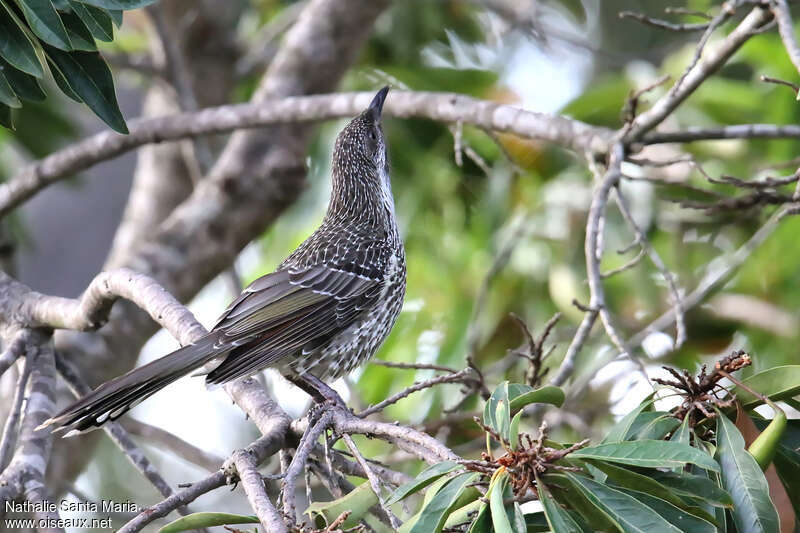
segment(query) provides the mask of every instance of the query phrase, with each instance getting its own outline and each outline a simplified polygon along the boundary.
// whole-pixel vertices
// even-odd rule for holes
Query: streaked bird
[[[381,125],[381,112],[389,87],[384,87],[375,96],[368,108],[350,122],[337,137],[332,158],[332,194],[322,225],[272,272],[254,281],[228,307],[211,330],[196,342],[105,383],[45,423],[65,430],[86,431],[118,418],[136,404],[183,376],[202,367],[211,368],[205,377],[207,384],[220,384],[253,374],[268,367],[275,368],[292,380],[332,380],[349,372],[371,357],[389,334],[397,318],[405,295],[406,273],[404,249],[396,222],[385,140]]]

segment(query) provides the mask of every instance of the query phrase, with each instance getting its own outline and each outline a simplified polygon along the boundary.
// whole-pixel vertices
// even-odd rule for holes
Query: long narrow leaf
[[[627,494],[635,498],[655,511],[669,522],[677,527],[682,531],[686,533],[716,533],[717,529],[715,525],[708,521],[691,514],[667,501],[648,494],[626,489],[621,489]]]
[[[184,516],[174,521],[159,529],[158,533],[175,533],[209,527],[233,524],[258,524],[259,520],[257,516],[241,515],[217,512],[199,512]]]
[[[458,468],[459,464],[449,461],[434,464],[424,470],[413,480],[398,487],[389,497],[386,503],[391,504],[395,503],[416,492],[426,487],[442,476]]]
[[[70,87],[89,107],[96,114],[113,129],[121,133],[128,133],[127,127],[118,106],[111,74],[108,66],[99,54],[95,52],[77,52],[67,53],[44,44],[48,56],[56,65],[68,82]]]
[[[537,478],[537,488],[540,500],[544,509],[544,513],[551,530],[560,533],[582,533],[582,529],[572,518],[567,511],[561,508],[555,501],[546,486]]]
[[[732,514],[738,533],[779,533],[779,522],[777,512],[770,498],[768,485],[763,473],[753,456],[745,448],[744,439],[735,426],[725,415],[717,411],[717,443],[716,456],[722,468],[721,475],[724,488],[730,493],[734,503]]]
[[[596,459],[623,464],[653,468],[672,468],[688,464],[692,464],[711,471],[719,471],[719,465],[708,454],[686,445],[675,442],[651,440],[627,441],[604,444],[577,450],[570,454],[570,459]]]
[[[62,50],[70,51],[72,48],[66,29],[59,15],[50,0],[17,0],[18,5],[20,5],[24,16],[34,34],[43,41]]]
[[[581,491],[597,506],[603,509],[607,515],[613,519],[619,529],[624,533],[678,533],[682,531],[670,523],[654,510],[630,495],[597,482],[589,478],[568,473],[566,474]]]
[[[459,497],[466,488],[471,483],[476,479],[478,475],[474,473],[465,473],[456,476],[452,479],[440,490],[435,495],[422,510],[417,520],[411,529],[409,533],[437,533],[441,531],[449,513],[455,508]]]
[[[18,19],[11,9],[4,1],[0,0],[0,56],[17,69],[39,78],[44,75],[44,71],[39,61],[32,43],[21,27],[24,23]]]

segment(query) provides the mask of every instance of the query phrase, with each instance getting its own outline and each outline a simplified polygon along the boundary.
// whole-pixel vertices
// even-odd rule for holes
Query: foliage
[[[127,133],[127,128],[117,103],[111,71],[98,51],[96,40],[107,42],[113,41],[114,26],[122,23],[122,11],[142,7],[156,0],[1,0],[0,5],[0,125],[14,130],[13,109],[22,108],[22,101],[42,102],[47,96],[41,83],[48,69],[59,89],[72,100],[84,103],[109,126],[120,133]]]

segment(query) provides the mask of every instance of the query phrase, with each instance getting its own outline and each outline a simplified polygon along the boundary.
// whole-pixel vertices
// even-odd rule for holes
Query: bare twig
[[[143,145],[276,124],[313,121],[353,116],[365,108],[374,95],[370,93],[343,93],[341,94],[291,97],[265,102],[229,105],[166,116],[128,121],[130,134],[122,136],[112,132],[103,132],[55,152],[38,162],[28,165],[0,186],[0,217],[43,188],[68,176]],[[537,113],[453,93],[397,92],[385,103],[384,114],[402,117],[423,117],[446,122],[462,121],[489,130],[510,132],[528,138],[550,141],[580,152],[604,152],[610,131],[563,117]]]
[[[682,299],[680,291],[676,284],[675,277],[672,272],[668,269],[658,253],[652,246],[643,230],[639,226],[634,219],[625,199],[618,187],[616,193],[616,202],[624,218],[635,235],[636,239],[647,254],[653,264],[661,274],[667,284],[672,296],[673,304],[676,316],[676,339],[674,344],[675,350],[682,346],[686,339],[686,331],[685,318],[682,308]]]
[[[224,459],[202,449],[159,427],[148,424],[129,417],[121,421],[122,426],[132,435],[143,438],[168,450],[183,459],[210,471],[216,471],[223,463]]]
[[[793,124],[785,125],[763,124],[742,124],[736,125],[713,127],[689,127],[683,130],[667,132],[653,132],[646,135],[641,139],[644,144],[682,143],[709,140],[732,139],[769,139],[796,138],[800,137],[800,126]]]
[[[16,361],[20,356],[22,356],[27,345],[30,341],[30,330],[26,329],[22,329],[13,336],[0,356],[0,376],[2,376]]]
[[[180,506],[184,505],[209,492],[226,484],[226,473],[220,469],[199,481],[152,506],[142,509],[140,513],[121,528],[118,533],[134,533],[139,531],[156,519],[164,517]],[[274,432],[265,435],[246,448],[246,452],[252,454],[256,463],[260,463],[263,459],[276,453],[284,445],[285,434],[288,424],[285,426],[277,426]]]
[[[641,246],[639,252],[632,258],[620,266],[612,269],[605,272],[601,272],[601,278],[605,279],[631,269],[640,263],[642,258],[645,256],[645,249]],[[637,239],[631,244],[635,246],[640,244]],[[625,254],[625,251],[621,250],[619,251]]]
[[[696,53],[697,61],[693,61],[691,67],[675,84],[668,94],[661,98],[647,111],[638,116],[624,137],[625,142],[636,141],[659,124],[695,90],[707,78],[718,70],[752,35],[754,31],[771,21],[772,16],[769,11],[761,7],[755,7],[742,21],[724,40],[718,47],[708,53],[704,59],[699,57],[703,47],[699,45]],[[709,23],[709,31],[720,24]],[[715,19],[725,16],[723,11]]]
[[[784,80],[772,77],[762,75],[758,78],[764,82],[786,86],[790,88],[794,91],[796,98],[800,98],[800,86],[794,83]]]
[[[238,450],[232,455],[230,465],[235,466],[235,474],[241,482],[250,504],[263,527],[269,532],[283,533],[288,531],[280,515],[270,501],[266,493],[263,480],[256,468],[257,463],[251,452],[244,450]]]
[[[591,296],[589,306],[598,310],[599,315],[608,336],[619,351],[637,365],[642,373],[647,376],[646,371],[640,361],[634,357],[613,322],[605,301],[605,293],[600,272],[601,249],[599,243],[607,204],[611,190],[617,185],[621,176],[620,166],[624,158],[624,147],[619,143],[613,147],[609,160],[608,167],[594,192],[587,219],[585,245],[584,249],[589,287]]]
[[[619,18],[623,19],[628,18],[634,19],[644,24],[666,30],[678,32],[689,32],[705,30],[709,25],[709,23],[674,23],[650,17],[642,13],[630,11],[623,11],[619,13]]]
[[[456,369],[442,365],[422,363],[415,363],[395,362],[372,358],[368,363],[391,368],[423,370],[431,370],[442,371],[450,373],[457,373]]]
[[[415,392],[429,388],[441,384],[475,381],[471,367],[452,374],[437,376],[420,382],[419,381],[386,399],[358,413],[357,416],[361,417],[365,417],[380,411]]]
[[[375,494],[378,500],[380,506],[388,517],[392,528],[398,530],[400,526],[399,520],[391,511],[385,503],[381,490],[380,482],[370,466],[358,449],[355,443],[350,435],[345,434],[341,436],[346,445],[366,474],[372,490]]]
[[[8,466],[11,459],[13,451],[16,446],[18,436],[20,428],[19,426],[22,414],[22,408],[26,390],[32,367],[32,362],[26,359],[22,370],[19,374],[14,395],[8,415],[5,422],[1,440],[0,441],[0,473]]]
[[[285,517],[292,524],[296,523],[297,518],[295,498],[296,480],[303,472],[308,458],[316,442],[323,433],[332,423],[334,410],[323,405],[323,412],[313,424],[308,426],[302,437],[290,464],[286,471],[281,484],[283,499],[283,513]]]
[[[769,3],[771,11],[777,22],[779,33],[784,46],[790,58],[796,69],[800,72],[800,47],[795,37],[795,28],[787,0],[773,0]]]
[[[743,244],[730,256],[726,265],[722,268],[716,267],[708,270],[696,288],[683,298],[682,308],[684,312],[704,301],[707,297],[725,284],[751,255],[772,233],[777,227],[782,219],[794,213],[793,206],[787,205],[778,210]],[[660,331],[674,323],[676,319],[675,309],[671,309],[662,315],[629,339],[629,346],[639,346],[646,337],[653,331]]]

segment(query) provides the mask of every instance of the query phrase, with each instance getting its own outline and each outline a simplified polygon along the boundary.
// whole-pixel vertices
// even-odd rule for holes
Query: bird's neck
[[[396,228],[395,210],[388,170],[384,169],[380,172],[374,171],[343,174],[334,170],[331,198],[325,218],[326,222],[330,224],[355,224],[387,228]]]

